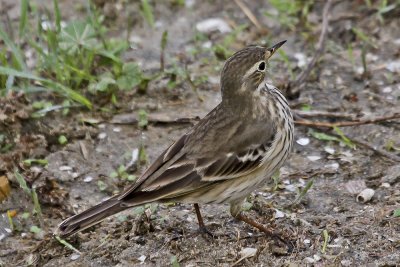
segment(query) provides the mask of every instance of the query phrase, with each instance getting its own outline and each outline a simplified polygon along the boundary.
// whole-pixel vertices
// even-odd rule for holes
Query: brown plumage
[[[186,203],[231,203],[231,215],[262,230],[267,231],[240,212],[241,202],[253,191],[269,181],[274,172],[281,166],[288,156],[293,140],[293,125],[291,112],[285,99],[277,89],[262,82],[265,76],[267,60],[285,42],[281,42],[272,47],[250,46],[239,51],[227,60],[221,72],[221,84],[222,102],[216,107],[196,125],[161,154],[136,182],[123,192],[93,207],[62,222],[59,226],[57,234],[61,236],[68,236],[96,224],[105,218],[128,208],[151,202],[162,202],[173,201]],[[200,227],[204,227],[197,204],[195,208],[198,216]]]

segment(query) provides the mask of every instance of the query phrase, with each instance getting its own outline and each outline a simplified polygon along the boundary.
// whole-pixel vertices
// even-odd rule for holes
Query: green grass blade
[[[154,20],[153,11],[151,6],[148,1],[149,0],[141,0],[142,4],[141,8],[142,14],[145,19],[149,24],[153,29],[155,24]]]
[[[20,49],[16,46],[15,45],[8,35],[0,25],[0,39],[2,39],[6,45],[11,51],[16,61],[18,70],[19,69],[26,70],[27,68],[24,61],[23,56]]]
[[[56,31],[59,32],[61,31],[61,15],[58,3],[58,0],[53,0],[54,9],[55,19]]]
[[[40,81],[45,81],[46,79],[36,76],[28,72],[24,71],[20,71],[12,68],[0,66],[0,74],[5,75],[14,76],[16,77],[28,79]]]
[[[25,179],[24,178],[16,169],[14,172],[15,177],[18,182],[20,186],[26,194],[31,195],[31,190],[28,186]]]
[[[28,0],[21,0],[20,18],[19,29],[19,34],[20,38],[22,37],[25,32],[25,30],[28,18],[27,19],[28,13]]]
[[[5,67],[0,66],[0,74],[5,75],[11,75],[17,77],[22,78],[39,81],[45,85],[45,86],[50,88],[59,93],[64,95],[69,98],[85,106],[90,109],[92,108],[92,104],[87,98],[73,90],[63,85],[53,81],[39,77],[28,72],[24,72],[16,70],[11,68]]]

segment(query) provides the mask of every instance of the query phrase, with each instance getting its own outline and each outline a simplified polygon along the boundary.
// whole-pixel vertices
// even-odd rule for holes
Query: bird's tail
[[[59,226],[55,234],[61,237],[66,237],[81,231],[100,222],[106,218],[112,215],[122,211],[130,207],[129,206],[123,205],[119,199],[115,197],[113,197],[101,203],[63,221]]]

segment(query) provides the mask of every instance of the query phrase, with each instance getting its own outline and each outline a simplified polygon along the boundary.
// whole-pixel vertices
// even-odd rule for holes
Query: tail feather
[[[100,222],[106,218],[112,215],[122,211],[130,207],[122,204],[121,201],[114,197],[103,202],[80,213],[65,220],[60,224],[55,234],[62,237],[66,237],[81,231],[94,225]]]

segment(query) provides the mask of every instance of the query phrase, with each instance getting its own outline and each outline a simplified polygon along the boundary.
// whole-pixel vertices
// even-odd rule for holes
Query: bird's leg
[[[233,217],[244,222],[258,229],[266,234],[266,235],[271,237],[275,242],[279,243],[279,242],[284,244],[287,246],[289,254],[293,249],[293,245],[288,242],[288,241],[283,239],[278,233],[273,232],[273,231],[262,224],[244,215],[242,211],[240,213]]]
[[[194,206],[198,222],[199,226],[199,231],[202,233],[208,234],[209,236],[214,237],[213,233],[210,232],[206,227],[203,220],[200,210],[199,206],[196,202],[194,205]]]
[[[258,229],[266,234],[266,235],[271,237],[274,241],[278,243],[282,243],[286,245],[288,249],[288,252],[291,252],[293,249],[293,245],[289,243],[289,242],[285,240],[277,233],[268,228],[264,225],[250,218],[243,214],[241,210],[241,205],[235,203],[233,206],[231,203],[231,210],[230,208],[231,215],[235,218],[248,224]]]

